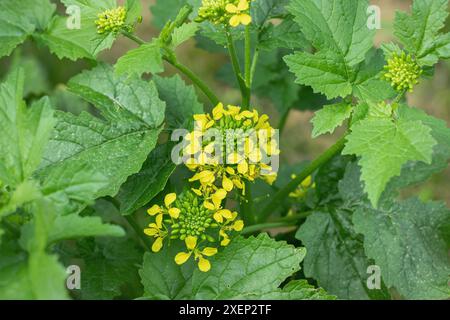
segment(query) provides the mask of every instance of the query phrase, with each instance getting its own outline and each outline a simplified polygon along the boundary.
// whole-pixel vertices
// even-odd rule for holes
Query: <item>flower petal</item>
[[[238,232],[242,230],[244,226],[244,222],[242,220],[238,220],[236,221],[235,221],[233,225],[233,229]]]
[[[166,208],[167,207],[168,207],[175,201],[177,197],[175,193],[171,193],[166,195],[164,200]]]
[[[158,234],[158,229],[152,228],[146,228],[145,230],[144,228],[144,233],[149,236],[156,236],[154,235]]]
[[[177,265],[181,265],[187,262],[191,255],[191,251],[190,253],[183,252],[179,252],[175,257],[175,261]]]
[[[232,191],[233,187],[234,187],[233,183],[229,178],[224,175],[222,181],[222,185],[223,189],[224,189],[228,192]]]
[[[240,16],[240,20],[241,24],[245,25],[249,25],[252,21],[252,19],[250,15],[246,14],[241,14]]]
[[[218,250],[217,248],[210,247],[206,247],[206,249],[205,247],[201,253],[204,255],[210,257],[208,256],[212,256],[216,254],[217,254]]]
[[[227,4],[225,8],[227,12],[232,13],[237,13],[238,11],[238,7],[236,5],[232,4]]]
[[[185,239],[185,243],[187,248],[190,250],[194,250],[197,244],[197,238],[192,236],[187,236]]]
[[[239,26],[240,22],[240,17],[239,15],[235,15],[231,17],[229,22],[230,26],[235,27]]]
[[[156,253],[160,251],[163,245],[163,238],[161,237],[157,237],[152,246],[152,251]]]
[[[249,5],[248,0],[240,0],[240,1],[237,7],[239,11],[244,11],[249,9]]]
[[[162,227],[163,214],[162,213],[158,215],[157,214],[155,221],[158,229],[161,229]]]
[[[178,219],[178,218],[180,214],[181,210],[177,208],[171,208],[170,210],[169,208],[169,212],[168,210],[170,216],[174,219]]]
[[[206,259],[202,257],[199,257],[199,261],[198,264],[199,270],[203,272],[207,272],[211,269],[211,265],[209,261]]]
[[[160,206],[158,205],[153,205],[149,210],[148,208],[147,213],[152,216],[156,215],[156,214],[161,212],[162,211]]]

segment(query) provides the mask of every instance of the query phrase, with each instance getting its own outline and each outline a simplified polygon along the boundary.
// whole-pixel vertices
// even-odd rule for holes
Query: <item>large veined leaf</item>
[[[292,72],[296,74],[298,83],[311,86],[317,91],[324,93],[330,99],[338,96],[345,97],[351,93],[355,75],[353,68],[362,61],[373,44],[374,31],[368,29],[366,10],[369,2],[358,0],[333,0],[329,1],[313,0],[294,0],[287,7],[289,12],[294,15],[294,19],[299,25],[305,37],[317,50],[316,55],[303,52],[298,52],[285,58]]]
[[[23,71],[17,70],[9,75],[5,83],[0,85],[0,147],[2,151],[0,155],[0,179],[6,184],[14,187],[30,177],[35,170],[39,165],[41,161],[43,150],[48,140],[55,123],[53,116],[53,110],[47,98],[44,98],[34,103],[28,108],[22,99],[24,79]]]
[[[96,197],[109,195],[113,197],[129,176],[139,171],[147,156],[155,146],[160,130],[137,125],[133,126],[123,124],[109,123],[96,118],[86,113],[76,116],[58,111],[57,116],[58,122],[54,133],[46,149],[44,160],[39,173],[42,177],[50,174],[55,170],[59,170],[63,166],[68,166],[75,169],[77,164],[87,164],[97,172],[103,175],[108,180],[108,184],[97,193]],[[75,173],[67,171],[67,175]]]
[[[439,229],[450,222],[450,212],[442,203],[422,203],[416,199],[410,199],[403,202],[396,203],[392,201],[386,201],[378,210],[368,207],[362,206],[356,210],[353,219],[356,231],[364,235],[365,239],[364,243],[366,254],[380,266],[383,279],[387,286],[396,288],[400,294],[409,299],[448,299],[450,295],[450,290],[448,286],[448,282],[450,271],[450,260],[448,256],[448,248]]]
[[[37,30],[42,30],[46,28],[55,10],[55,5],[48,0],[25,0],[20,2],[20,6],[15,0],[2,0],[0,3],[0,40],[1,44],[0,51],[0,58],[11,53],[15,47],[23,42]]]
[[[116,122],[125,122],[140,123],[151,128],[156,128],[160,126],[164,119],[165,104],[158,97],[158,93],[154,84],[150,82],[142,80],[136,75],[131,75],[128,77],[115,75],[114,70],[110,65],[100,64],[95,68],[84,72],[76,76],[69,81],[69,90],[93,104],[102,114],[107,119]]]
[[[399,118],[395,122],[388,118],[384,119],[369,118],[361,121],[352,126],[352,131],[347,139],[348,141],[343,152],[345,154],[355,154],[361,157],[359,163],[362,168],[362,178],[365,183],[365,189],[373,205],[376,206],[381,195],[389,181],[394,177],[400,174],[403,165],[410,161],[421,161],[430,164],[432,160],[433,148],[436,144],[436,140],[432,137],[430,128],[426,126],[420,121],[411,121],[404,118]]]
[[[252,23],[259,27],[263,26],[267,21],[273,18],[281,15],[285,13],[285,5],[290,1],[286,0],[256,0],[251,2],[251,9]]]
[[[151,299],[284,299],[334,299],[323,290],[312,287],[305,281],[293,281],[281,288],[280,286],[285,279],[299,270],[301,262],[305,255],[305,248],[296,248],[283,242],[277,242],[263,233],[257,237],[234,239],[231,245],[211,259],[212,269],[206,273],[201,273],[191,261],[181,267],[176,266],[173,259],[177,252],[184,249],[175,246],[166,248],[158,254],[148,253],[144,258],[144,263],[140,273],[145,290],[144,297]]]
[[[222,252],[211,259],[212,268],[210,272],[206,273],[197,272],[193,274],[192,285],[192,295],[197,299],[254,299],[277,290],[285,279],[300,269],[300,263],[303,259],[306,253],[305,248],[296,248],[283,242],[277,242],[269,238],[267,234],[262,234],[255,238],[237,238]]]
[[[120,210],[122,214],[126,215],[130,214],[149,203],[157,194],[163,190],[170,176],[175,170],[176,166],[172,160],[171,157],[172,144],[164,144],[159,146],[152,151],[139,172],[131,176],[122,186],[117,197],[120,204]]]
[[[448,0],[414,0],[412,8],[411,16],[404,12],[397,12],[394,27],[394,33],[400,40],[407,50],[414,54],[422,65],[434,65],[438,60],[440,56],[439,48],[449,44],[449,36],[440,34],[440,30],[444,28],[446,19],[448,16]]]

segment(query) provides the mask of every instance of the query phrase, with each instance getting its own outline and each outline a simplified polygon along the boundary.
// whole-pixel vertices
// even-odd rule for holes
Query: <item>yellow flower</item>
[[[166,236],[167,236],[167,232],[161,229],[161,225],[155,224],[157,223],[152,223],[150,224],[149,224],[148,228],[144,229],[144,233],[147,235],[155,238],[155,241],[153,242],[152,249],[153,252],[159,252],[163,246],[163,241]]]
[[[188,252],[182,252],[178,253],[175,257],[175,262],[179,265],[185,264],[194,253],[194,260],[198,260],[198,266],[199,270],[203,272],[207,272],[211,269],[211,265],[209,261],[203,257],[205,256],[208,257],[214,256],[218,252],[217,248],[210,247],[206,247],[202,250],[197,248],[197,238],[192,236],[188,236],[185,240],[186,247],[188,250]]]
[[[240,24],[244,25],[248,25],[251,23],[252,19],[250,15],[248,13],[249,8],[249,4],[247,0],[240,0],[238,4],[239,5],[231,4],[231,3],[226,5],[226,10],[229,14],[230,13],[234,15],[230,18],[229,23],[232,27],[236,27],[240,25]]]
[[[233,212],[231,216],[231,218],[227,218],[227,219],[221,226],[221,228],[219,232],[219,237],[221,240],[221,246],[228,246],[228,245],[231,241],[227,232],[231,232],[234,231],[239,232],[243,230],[244,226],[244,222],[241,220],[236,220],[237,216],[237,212]]]
[[[294,198],[300,199],[305,197],[306,196],[309,189],[313,189],[317,186],[313,183],[312,176],[309,176],[303,180],[297,188],[297,189],[289,194],[289,197]],[[295,180],[297,176],[294,174],[290,177]]]

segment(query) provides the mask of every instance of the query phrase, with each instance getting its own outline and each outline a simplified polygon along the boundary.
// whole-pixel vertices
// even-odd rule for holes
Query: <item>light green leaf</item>
[[[335,104],[324,106],[323,109],[316,112],[314,117],[311,121],[314,127],[312,135],[314,139],[315,138],[323,134],[327,133],[331,133],[347,119],[351,116],[352,111],[352,107],[350,104],[343,102]]]
[[[337,53],[329,52],[321,52],[313,55],[305,52],[299,52],[289,55],[284,58],[291,72],[297,76],[296,83],[311,86],[316,93],[322,93],[326,95],[329,100],[338,97],[345,97],[352,93],[352,84],[350,78],[353,76],[349,74],[345,64],[336,54]]]
[[[330,99],[340,96],[344,97],[350,94],[355,77],[354,67],[362,61],[373,44],[374,31],[368,29],[366,10],[369,3],[365,0],[332,0],[328,1],[314,0],[293,0],[287,7],[288,11],[294,15],[294,19],[299,25],[305,37],[317,49],[318,53],[313,54],[298,52],[285,58],[292,72],[296,74],[298,83],[312,86],[315,91],[323,92]]]
[[[45,174],[47,175],[41,177],[41,188],[43,195],[53,203],[60,215],[75,213],[79,213],[86,205],[90,204],[96,199],[97,195],[100,191],[108,186],[108,179],[102,174],[94,170],[89,164],[81,162],[66,162]]]
[[[195,89],[192,85],[188,85],[182,80],[180,76],[176,75],[170,78],[166,78],[155,76],[154,80],[158,90],[160,99],[166,102],[166,114],[167,122],[170,128],[189,128],[189,126],[193,121],[193,115],[203,113],[203,105],[198,102],[198,98],[196,94]]]
[[[13,191],[8,203],[1,207],[0,208],[0,217],[5,216],[14,212],[18,208],[25,204],[42,197],[42,194],[38,184],[32,180],[27,180],[18,185],[16,189]]]
[[[192,23],[186,23],[179,27],[174,29],[172,36],[172,40],[171,45],[175,48],[177,47],[186,41],[195,36],[199,28],[198,24],[194,22],[190,22]]]
[[[79,28],[75,26],[68,27],[68,17],[59,16],[55,17],[46,32],[39,35],[37,39],[49,47],[50,51],[55,54],[61,59],[66,58],[73,60],[84,58],[94,59],[102,51],[111,47],[115,38],[112,33],[101,35],[97,33],[97,29],[95,22],[98,18],[98,14],[108,9],[116,8],[116,0],[61,0],[66,7],[75,6],[80,9],[80,16],[81,22]]]
[[[209,272],[203,273],[197,270],[194,274],[192,280],[192,294],[195,299],[253,299],[273,292],[290,276],[300,269],[300,263],[305,256],[306,252],[305,248],[296,248],[283,242],[278,242],[270,238],[265,234],[261,234],[257,237],[252,237],[247,239],[241,238],[234,239],[231,244],[220,253],[210,259],[212,268]]]
[[[401,105],[398,110],[401,118],[410,121],[420,121],[431,129],[431,134],[437,142],[433,149],[432,164],[427,164],[423,162],[410,162],[403,166],[401,174],[399,177],[394,177],[385,192],[388,194],[399,189],[416,184],[429,178],[433,175],[444,170],[448,167],[448,161],[450,158],[450,130],[447,126],[446,122],[428,115],[423,110],[416,108],[410,108],[405,105]]]
[[[76,214],[71,214],[69,215],[56,217],[51,226],[48,236],[48,243],[54,243],[62,240],[86,237],[121,237],[125,235],[124,230],[120,227],[115,225],[105,224],[102,221],[100,217],[82,217]]]
[[[48,175],[55,170],[64,170],[60,167],[75,168],[77,164],[89,166],[108,180],[108,184],[97,193],[96,197],[116,195],[120,187],[129,176],[139,171],[147,156],[155,146],[160,130],[141,126],[137,124],[133,125],[107,122],[98,119],[86,113],[76,116],[58,111],[57,116],[58,122],[55,132],[46,148],[45,159],[39,173],[41,177]]]
[[[9,75],[5,83],[0,85],[0,148],[2,152],[0,155],[0,179],[6,184],[12,187],[16,186],[30,177],[41,162],[43,150],[54,127],[53,111],[48,98],[44,98],[32,104],[30,108],[26,107],[25,102],[22,100],[24,77],[22,70],[16,70]]]
[[[117,197],[120,204],[120,210],[123,215],[128,215],[139,209],[149,203],[157,194],[163,190],[170,176],[176,168],[176,166],[171,158],[172,144],[162,144],[152,151],[139,172],[129,177],[127,181],[122,186]]]
[[[22,0],[19,6],[16,0],[2,0],[0,3],[0,41],[1,45],[0,50],[0,57],[7,56],[13,51],[15,47],[23,42],[37,30],[42,30],[46,28],[55,10],[56,6],[48,0]]]
[[[181,266],[176,265],[174,258],[177,253],[184,250],[184,244],[174,243],[169,246],[164,247],[162,251],[158,253],[152,253],[148,252],[144,255],[144,259],[142,267],[139,272],[144,290],[144,297],[150,299],[156,300],[191,299],[191,282],[192,274],[195,268],[194,264],[187,263]]]
[[[134,74],[140,77],[143,73],[149,73],[156,74],[164,71],[163,60],[162,61],[161,49],[160,45],[158,41],[153,41],[153,42],[142,45],[136,49],[131,50],[126,54],[120,58],[118,60],[115,66],[115,71],[117,75],[130,74]]]
[[[412,16],[402,12],[397,12],[394,27],[394,33],[399,39],[408,51],[416,56],[421,65],[431,66],[438,62],[439,56],[436,51],[436,46],[440,31],[444,27],[446,18],[448,17],[448,0],[414,0],[412,8]]]
[[[422,161],[429,164],[432,160],[433,147],[436,145],[436,141],[431,135],[431,129],[423,124],[421,121],[411,121],[401,118],[394,122],[389,119],[368,119],[362,120],[352,126],[352,132],[347,138],[348,142],[342,154],[354,154],[360,157],[359,163],[362,168],[362,179],[365,183],[365,190],[368,194],[373,205],[376,206],[381,195],[389,181],[394,177],[400,174],[402,166],[410,161]]]
[[[101,111],[102,115],[107,119],[114,122],[140,124],[152,128],[158,128],[162,123],[164,119],[165,104],[158,97],[158,93],[153,82],[145,81],[136,76],[122,77],[116,76],[112,67],[105,64],[100,64],[94,69],[81,73],[70,80],[68,85],[70,91],[78,95],[92,104]]]
[[[365,251],[370,258],[374,259],[376,264],[380,266],[383,279],[387,286],[396,288],[401,295],[409,299],[448,299],[450,295],[448,284],[450,272],[450,260],[448,254],[448,248],[439,230],[442,226],[450,221],[450,212],[442,203],[422,203],[416,199],[411,199],[398,203],[387,201],[382,204],[379,210],[366,206],[358,208],[354,214],[353,220],[357,232],[363,233],[365,240]]]

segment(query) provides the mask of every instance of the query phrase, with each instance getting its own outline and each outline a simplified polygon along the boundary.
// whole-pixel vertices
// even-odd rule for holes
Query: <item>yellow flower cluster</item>
[[[313,183],[311,175],[310,177],[309,175],[306,179],[301,182],[297,189],[289,194],[289,197],[294,198],[301,199],[305,197],[309,189],[313,189],[317,186]],[[297,177],[294,173],[291,177],[292,179],[296,179]]]
[[[412,92],[414,87],[419,81],[420,76],[422,75],[423,71],[422,69],[412,57],[411,55],[404,52],[400,53],[402,54],[394,53],[393,55],[388,61],[387,65],[384,67],[385,71],[383,75],[383,78],[391,82],[392,87],[393,87],[398,91],[408,90],[408,91]]]
[[[176,241],[184,241],[187,251],[183,251],[178,253],[175,257],[175,262],[179,265],[183,264],[188,261],[192,255],[198,263],[198,267],[203,272],[210,271],[211,265],[209,261],[206,257],[211,257],[217,253],[219,244],[226,247],[230,242],[229,233],[234,231],[238,232],[243,229],[244,225],[243,220],[237,220],[238,214],[227,209],[215,210],[210,210],[204,207],[202,199],[190,191],[185,191],[179,197],[174,193],[166,194],[164,201],[164,206],[154,205],[148,210],[148,214],[154,219],[143,232],[154,239],[151,251],[158,252],[162,249],[165,240]]]
[[[107,10],[99,14],[98,13],[98,18],[95,22],[97,28],[97,32],[100,34],[111,33],[109,32],[117,33],[123,29],[127,29],[130,27],[125,24],[126,20],[127,12],[124,7],[118,7],[113,9]]]
[[[267,115],[259,115],[257,110],[249,111],[236,106],[225,106],[220,103],[213,109],[212,114],[200,114],[194,116],[195,124],[194,130],[185,139],[189,142],[183,151],[185,156],[187,155],[186,166],[196,174],[188,181],[196,183],[197,187],[192,189],[196,194],[205,198],[204,204],[207,209],[218,210],[222,208],[222,201],[226,198],[228,193],[235,189],[239,190],[241,194],[245,196],[245,181],[252,182],[259,178],[263,179],[271,185],[278,176],[267,162],[270,157],[279,155],[280,151],[276,137],[276,131],[269,124]]]
[[[209,21],[215,24],[228,24],[233,27],[236,27],[240,25],[248,25],[251,23],[252,19],[250,15],[250,4],[251,0],[203,0],[202,5],[199,10],[197,21],[200,22],[205,21]]]

